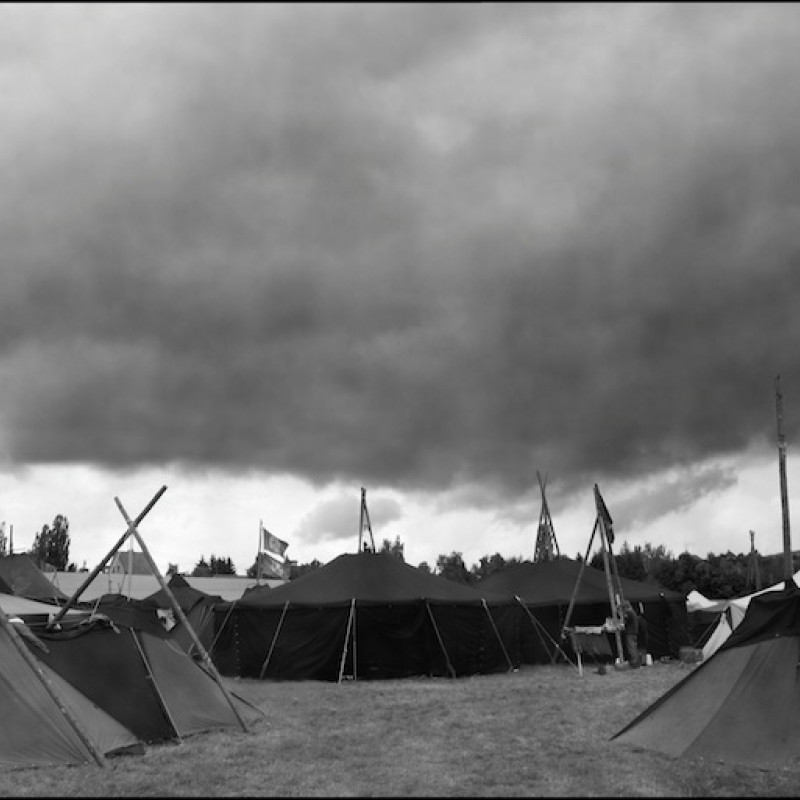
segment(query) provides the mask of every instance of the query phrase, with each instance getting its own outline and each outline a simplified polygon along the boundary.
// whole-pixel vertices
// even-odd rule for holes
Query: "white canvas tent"
[[[694,590],[687,595],[687,613],[701,611],[719,614],[716,624],[710,636],[702,647],[704,661],[716,652],[743,620],[751,599],[766,592],[779,591],[783,589],[786,581],[782,581],[753,593],[738,598],[714,600],[708,598]],[[794,583],[800,586],[800,570],[793,575]]]

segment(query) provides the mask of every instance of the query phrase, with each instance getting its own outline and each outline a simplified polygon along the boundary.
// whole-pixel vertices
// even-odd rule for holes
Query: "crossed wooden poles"
[[[48,628],[54,627],[77,601],[80,596],[129,538],[133,536],[139,545],[146,560],[164,593],[169,599],[176,617],[185,627],[202,659],[205,668],[218,685],[234,713],[243,731],[247,732],[246,724],[237,710],[229,693],[223,683],[217,670],[210,657],[154,561],[137,528],[139,524],[167,489],[166,485],[162,487],[133,521],[126,511],[118,497],[113,498],[128,526],[126,531],[107,554],[89,574],[80,586],[48,623]]]

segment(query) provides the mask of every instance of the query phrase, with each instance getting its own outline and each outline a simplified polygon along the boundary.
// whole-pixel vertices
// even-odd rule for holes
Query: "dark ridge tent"
[[[178,739],[198,732],[227,727],[240,727],[236,714],[214,678],[198,663],[168,638],[158,618],[134,618],[133,614],[123,622],[124,616],[120,613],[115,621],[110,615],[84,616],[79,622],[64,618],[57,629],[36,626],[33,631],[46,646],[46,652],[34,648],[36,657],[130,730],[143,742],[154,742]]]
[[[768,768],[796,764],[800,753],[800,686],[797,672],[800,659],[800,591],[794,581],[787,581],[783,591],[774,591],[753,597],[742,622],[717,651],[612,738],[617,742],[662,752],[675,757],[681,756]]]
[[[518,645],[519,612],[515,601],[483,594],[470,587],[422,572],[387,553],[366,552],[342,555],[325,565],[277,588],[253,590],[236,602],[215,605],[215,643],[211,654],[222,675],[259,678],[337,680],[345,676],[360,680],[426,675],[455,677],[515,669],[519,664]]]
[[[581,574],[581,562],[562,557],[547,561],[516,564],[481,581],[478,589],[518,597],[526,610],[527,624],[521,625],[521,655],[524,663],[550,663],[556,655],[555,642],[568,646],[570,641],[560,642],[560,635],[577,582],[577,591],[569,625],[601,626],[611,612],[605,571],[586,566]],[[624,598],[631,601],[647,622],[648,650],[655,659],[665,656],[678,657],[680,647],[688,643],[686,631],[686,601],[682,594],[646,582],[636,581],[621,577],[620,582]]]
[[[176,615],[167,592],[162,589],[140,600],[116,593],[105,594],[93,602],[81,604],[84,609],[89,609],[106,615],[120,624],[137,627],[143,627],[164,634],[186,652],[199,657],[193,637]],[[208,653],[213,643],[214,614],[213,605],[224,602],[222,597],[205,593],[190,586],[181,575],[173,575],[167,585],[204,648]]]
[[[12,554],[0,557],[0,577],[11,593],[30,599],[45,602],[60,603],[68,599],[44,574],[27,554]],[[5,591],[1,586],[0,590]]]
[[[4,719],[0,727],[0,763],[9,766],[35,766],[98,763],[85,737],[94,749],[105,756],[140,747],[137,736],[45,665],[39,664],[44,681],[15,645],[8,631],[3,626],[0,630],[0,702]],[[21,638],[26,626],[20,625],[18,629]]]

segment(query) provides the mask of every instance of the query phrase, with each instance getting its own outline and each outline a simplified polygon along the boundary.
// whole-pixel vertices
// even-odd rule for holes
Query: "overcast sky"
[[[135,516],[163,484],[169,488],[139,529],[160,565],[190,569],[203,554],[231,556],[242,574],[255,558],[259,521],[289,543],[288,557],[327,560],[357,547],[360,489],[365,486],[375,539],[401,537],[412,564],[457,550],[472,564],[483,554],[532,557],[540,508],[537,470],[544,475],[560,548],[571,556],[586,549],[594,520],[592,486],[599,484],[621,540],[698,553],[749,550],[751,528],[762,553],[783,547],[776,442],[775,375],[783,384],[790,508],[800,502],[792,449],[800,428],[800,7],[793,4],[67,4],[39,5],[0,4],[0,280],[0,518],[14,526],[14,550],[29,547],[37,530],[60,512],[70,519],[71,559],[93,566],[125,530],[114,496]]]

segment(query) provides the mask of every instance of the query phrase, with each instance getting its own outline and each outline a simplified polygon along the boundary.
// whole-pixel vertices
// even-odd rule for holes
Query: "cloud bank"
[[[773,377],[780,372],[787,394],[800,387],[800,369],[791,348],[800,338],[800,116],[797,112],[800,12],[794,5],[725,5],[238,5],[6,6],[0,9],[0,82],[5,108],[0,121],[2,288],[0,295],[0,444],[8,465],[89,463],[120,470],[160,464],[296,475],[321,485],[333,481],[429,492],[480,484],[482,501],[529,494],[539,468],[566,491],[676,468],[774,439]],[[787,435],[797,432],[797,415],[786,414]]]

